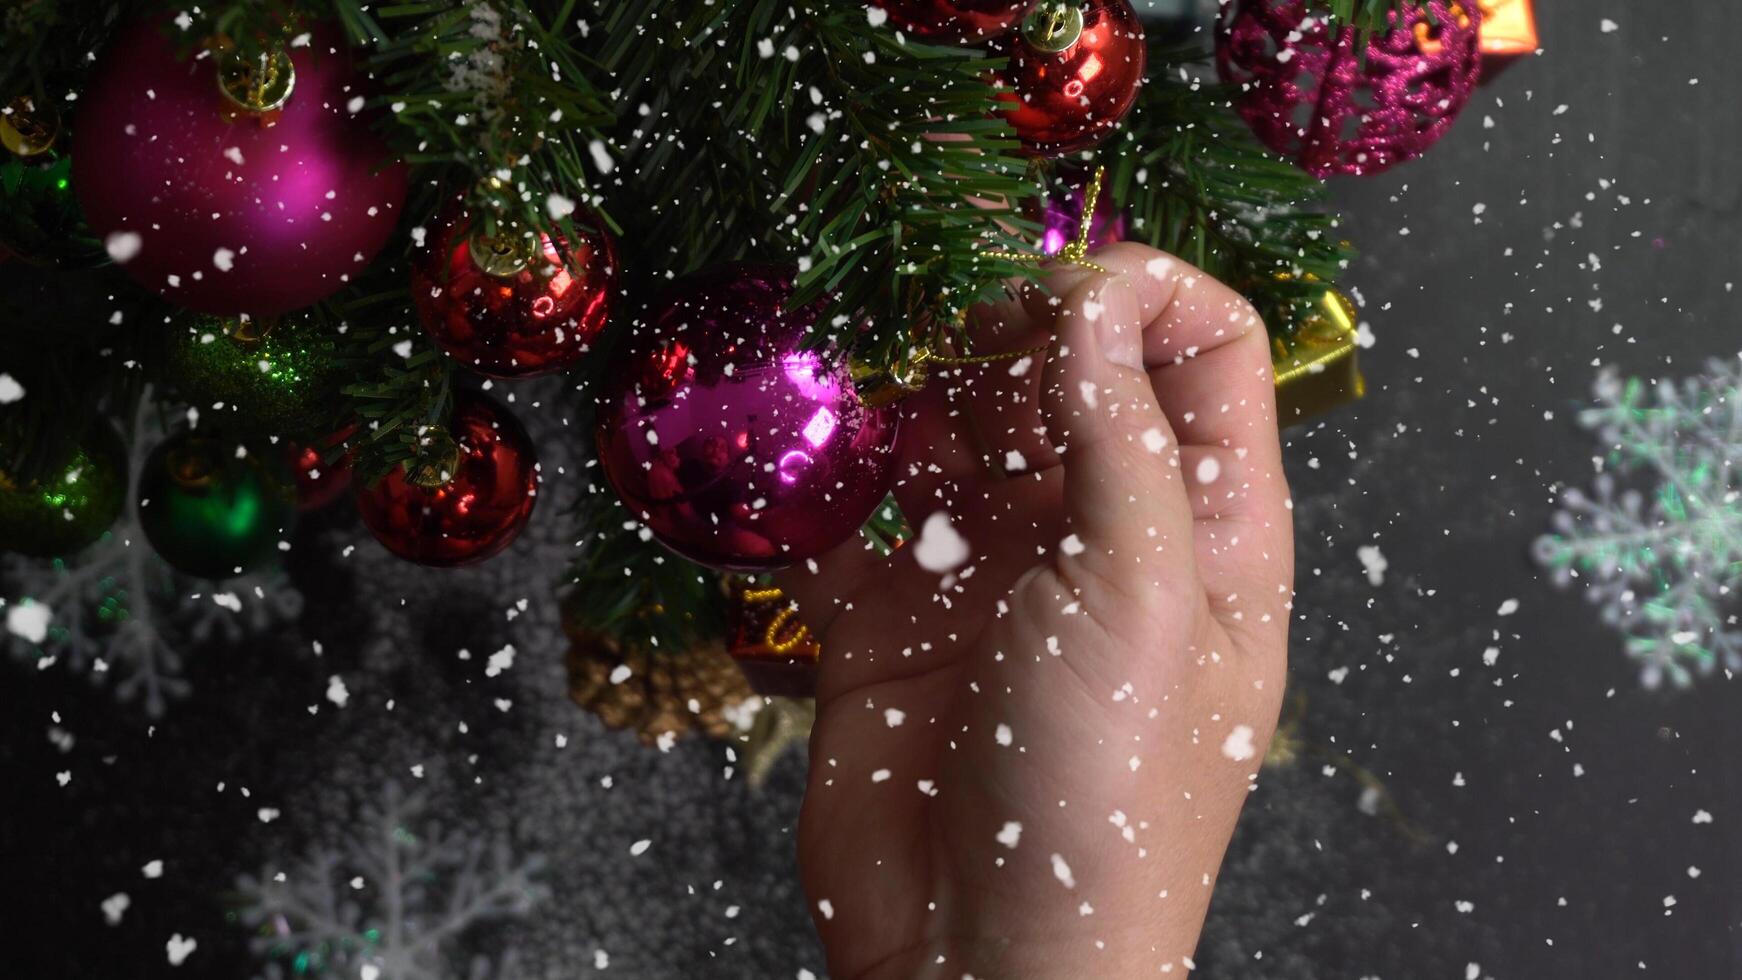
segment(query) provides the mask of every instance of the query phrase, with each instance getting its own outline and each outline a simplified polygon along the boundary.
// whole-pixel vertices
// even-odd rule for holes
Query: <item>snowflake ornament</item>
[[[265,980],[288,976],[362,978],[384,980],[509,980],[522,975],[513,951],[496,958],[460,954],[461,937],[484,923],[524,916],[549,894],[538,879],[544,867],[541,856],[516,857],[505,837],[485,839],[475,834],[446,831],[426,816],[426,796],[406,793],[395,783],[387,782],[377,798],[362,805],[339,843],[315,848],[289,864],[266,867],[259,875],[238,878],[242,921],[257,931],[251,948],[266,961],[260,976]]]
[[[1742,360],[1713,361],[1703,375],[1679,381],[1622,380],[1613,370],[1601,374],[1595,386],[1597,405],[1580,413],[1580,425],[1597,433],[1607,452],[1594,460],[1598,472],[1590,491],[1570,487],[1562,492],[1552,531],[1534,543],[1535,558],[1564,585],[1582,581],[1587,598],[1599,607],[1603,620],[1626,635],[1627,654],[1640,662],[1642,685],[1656,689],[1666,680],[1680,688],[1721,666],[1728,671],[1742,667],[1742,630],[1737,617],[1736,589],[1742,582],[1742,378]]]

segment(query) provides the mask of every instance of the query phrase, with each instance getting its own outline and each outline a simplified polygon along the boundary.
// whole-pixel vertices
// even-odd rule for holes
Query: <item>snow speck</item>
[[[1053,853],[1050,858],[1054,875],[1067,889],[1074,889],[1075,881],[1071,869],[1061,854]]]
[[[888,780],[891,776],[891,771],[886,768],[875,770],[871,775],[871,781],[874,783],[880,783]]]
[[[651,839],[643,839],[637,841],[632,844],[629,850],[631,856],[639,856],[645,853],[651,846]]]
[[[219,271],[228,272],[232,270],[235,256],[235,252],[228,248],[218,247],[213,254],[213,264]]]
[[[930,515],[922,526],[919,539],[913,545],[915,558],[918,564],[926,570],[940,575],[949,573],[966,562],[969,557],[969,544],[954,528],[947,513],[940,510]]]
[[[866,6],[866,12],[868,24],[873,27],[879,27],[886,23],[888,18],[888,12],[880,7],[873,5]]]
[[[1693,824],[1708,824],[1712,823],[1714,819],[1712,814],[1705,810],[1701,809],[1696,811],[1692,819]]]
[[[599,949],[594,952],[593,966],[597,970],[606,970],[609,966],[609,957],[607,951]]]
[[[1144,432],[1141,437],[1142,443],[1146,450],[1153,454],[1160,454],[1166,446],[1166,438],[1159,428],[1153,427]]]
[[[185,938],[178,933],[173,935],[166,944],[166,951],[169,963],[173,966],[179,966],[197,949],[197,941],[191,937]]]
[[[595,140],[589,143],[589,152],[594,166],[602,175],[611,173],[614,169],[615,164],[603,142],[599,140]]]
[[[1020,451],[1012,449],[1007,451],[1005,461],[1005,470],[1011,473],[1025,472],[1028,468],[1027,461]]]
[[[1497,611],[1497,615],[1502,616],[1509,616],[1515,613],[1518,609],[1520,604],[1518,600],[1514,598],[1508,598],[1502,602]]]
[[[348,690],[342,678],[337,675],[333,675],[329,679],[326,694],[327,699],[336,706],[342,708],[347,704],[349,696]]]
[[[577,206],[576,201],[563,195],[553,192],[547,196],[546,207],[547,212],[553,220],[560,220],[574,213]]]
[[[886,724],[891,728],[899,727],[905,721],[905,713],[899,709],[895,708],[886,708],[884,714]]]
[[[260,822],[269,824],[279,818],[281,812],[278,808],[262,807],[257,810],[257,816]]]
[[[1212,456],[1206,456],[1199,461],[1196,470],[1196,479],[1201,484],[1211,484],[1220,476],[1220,462]]]
[[[1002,746],[1010,746],[1013,741],[1013,732],[1009,725],[1002,723],[996,726],[995,733],[995,739],[998,744]]]
[[[834,910],[832,904],[829,899],[825,898],[817,901],[817,906],[825,920],[832,920],[834,914]]]
[[[0,404],[8,404],[16,402],[22,399],[25,393],[24,386],[8,374],[0,371]]]
[[[1087,549],[1077,534],[1073,533],[1063,538],[1060,544],[1061,551],[1068,556],[1074,556],[1082,554]]]
[[[1244,761],[1252,758],[1257,753],[1253,743],[1254,731],[1249,725],[1236,725],[1224,741],[1222,747],[1222,754],[1233,761]]]
[[[1007,848],[1014,849],[1018,846],[1023,826],[1018,821],[1006,821],[996,836],[997,842]]]
[[[490,655],[487,662],[485,673],[487,677],[495,677],[510,669],[513,665],[516,652],[512,645],[507,645],[500,650]]]
[[[614,685],[619,685],[629,680],[633,673],[630,667],[626,664],[620,664],[613,669],[608,677],[609,682]]]
[[[45,639],[52,612],[49,606],[39,603],[31,603],[13,606],[7,610],[6,625],[8,631],[30,643],[40,643]]]
[[[144,865],[141,870],[144,877],[148,879],[156,879],[161,877],[163,873],[164,865],[162,860],[153,860]]]
[[[1381,586],[1384,582],[1385,574],[1389,566],[1388,561],[1377,544],[1372,546],[1361,546],[1357,548],[1357,556],[1363,566],[1369,583],[1374,586]]]
[[[138,233],[129,231],[117,231],[109,234],[105,240],[105,249],[112,260],[118,264],[124,264],[137,256],[142,248],[142,238]]]
[[[1172,275],[1176,262],[1170,257],[1162,256],[1150,260],[1146,263],[1145,270],[1150,276],[1158,280],[1165,280]]]
[[[1603,18],[1600,22],[1600,29],[1603,34],[1613,33],[1619,30],[1619,26],[1617,22],[1608,18]]]
[[[1079,395],[1087,408],[1094,411],[1098,406],[1098,390],[1094,382],[1087,380],[1079,381]]]
[[[103,900],[100,905],[105,921],[109,926],[115,926],[120,924],[126,910],[130,907],[131,899],[126,893],[122,892],[113,895]]]

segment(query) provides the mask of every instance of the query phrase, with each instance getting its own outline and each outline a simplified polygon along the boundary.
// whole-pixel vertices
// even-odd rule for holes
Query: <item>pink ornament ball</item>
[[[1428,0],[1424,7],[1393,15],[1391,30],[1368,38],[1364,61],[1356,29],[1332,27],[1325,13],[1311,11],[1306,0],[1241,0],[1224,8],[1216,50],[1222,80],[1242,88],[1236,107],[1264,144],[1316,176],[1374,174],[1422,155],[1447,132],[1471,96],[1480,75],[1479,29],[1482,13],[1475,0]]]
[[[180,306],[212,315],[278,314],[309,305],[340,289],[378,254],[397,225],[407,191],[407,172],[370,128],[370,114],[363,111],[363,80],[350,67],[347,50],[328,30],[316,29],[310,42],[287,50],[295,71],[293,88],[280,109],[247,112],[220,90],[218,58],[207,51],[179,57],[172,24],[144,18],[119,29],[77,105],[72,180],[88,223],[126,274]]]
[[[851,537],[882,502],[894,479],[899,408],[862,405],[843,359],[800,346],[823,304],[788,309],[794,286],[789,268],[741,263],[682,279],[644,318],[611,365],[597,420],[596,445],[604,473],[628,509],[666,546],[693,561],[716,568],[747,571],[778,568],[818,556]]]

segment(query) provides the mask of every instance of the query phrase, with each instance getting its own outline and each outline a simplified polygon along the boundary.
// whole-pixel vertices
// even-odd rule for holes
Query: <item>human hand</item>
[[[856,541],[780,578],[824,648],[799,844],[802,875],[836,978],[1120,976],[1187,971],[1224,850],[1273,731],[1283,690],[1293,566],[1290,503],[1281,463],[1267,335],[1252,309],[1236,292],[1171,256],[1139,245],[1116,245],[1092,257],[1108,274],[1062,269],[1018,300],[977,311],[976,337],[1011,352],[1057,339],[1042,365],[1008,361],[940,373],[910,404],[895,497],[922,537],[885,560]],[[966,560],[943,576],[933,556],[949,551],[940,513],[966,544]]]

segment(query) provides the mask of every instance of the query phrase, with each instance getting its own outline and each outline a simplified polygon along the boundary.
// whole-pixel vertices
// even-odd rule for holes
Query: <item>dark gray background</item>
[[[1599,448],[1571,419],[1601,364],[1644,375],[1682,375],[1737,349],[1738,148],[1742,146],[1742,9],[1727,3],[1545,0],[1538,14],[1547,53],[1517,65],[1479,93],[1450,138],[1422,162],[1335,189],[1363,257],[1349,275],[1377,343],[1364,353],[1368,400],[1287,437],[1301,541],[1293,688],[1305,700],[1300,735],[1313,753],[1345,755],[1380,781],[1397,809],[1373,811],[1349,770],[1326,776],[1317,756],[1267,774],[1247,808],[1198,958],[1206,976],[1251,978],[1740,976],[1735,689],[1720,676],[1687,691],[1643,692],[1616,636],[1575,593],[1556,591],[1528,559],[1529,542],[1546,529],[1557,483],[1586,484]],[[530,977],[592,976],[594,950],[610,953],[609,977],[789,977],[822,964],[793,875],[792,833],[803,761],[789,758],[762,794],[722,778],[723,750],[693,740],[664,755],[607,733],[565,705],[552,622],[505,626],[504,609],[549,581],[554,530],[484,572],[441,576],[390,562],[343,516],[302,528],[291,573],[310,613],[244,649],[210,650],[190,666],[196,694],[155,726],[66,674],[8,669],[0,710],[0,877],[16,901],[1,925],[12,977],[252,976],[231,888],[236,878],[346,832],[351,800],[424,762],[448,823],[507,834],[550,858],[554,896],[534,917],[490,938],[526,949]],[[482,680],[478,660],[516,631],[521,657],[508,679]],[[179,972],[164,965],[164,940],[176,932],[197,938],[201,948]],[[335,672],[352,685],[353,707],[310,715]],[[97,903],[123,889],[134,902],[121,926],[104,926]],[[1376,544],[1390,563],[1382,584],[1371,584],[1356,553]],[[55,723],[78,737],[66,752],[43,735]],[[144,881],[139,866],[161,857],[166,875]],[[264,826],[254,812],[269,803],[284,816]]]

